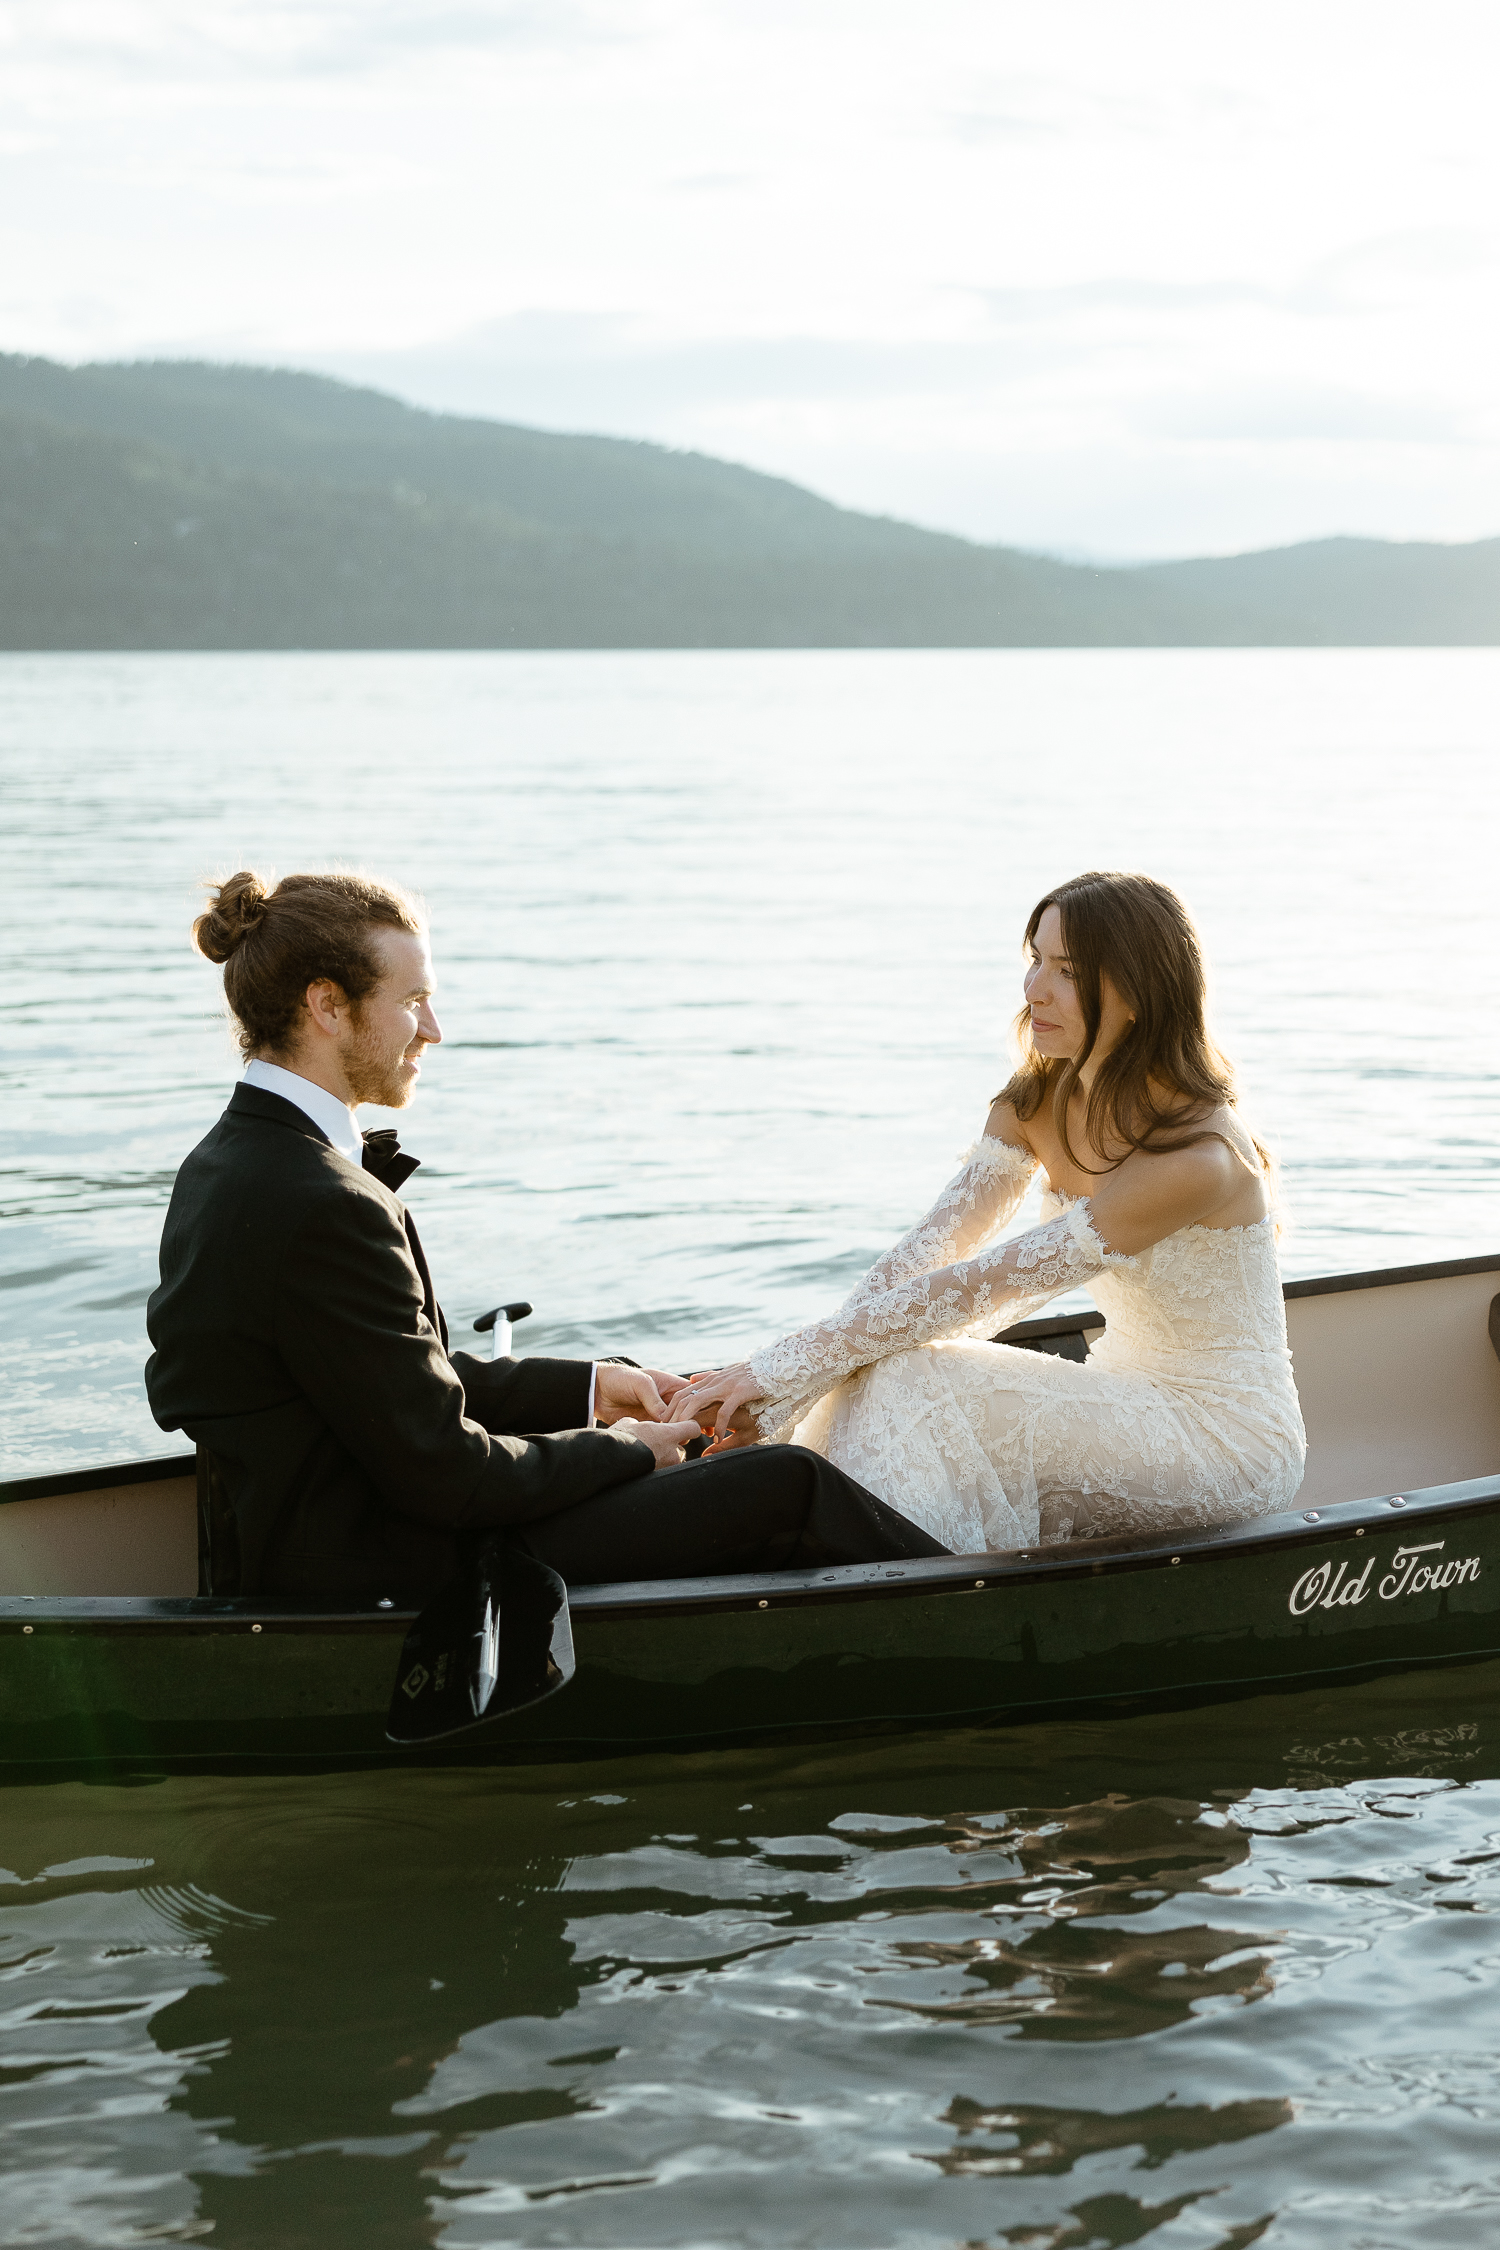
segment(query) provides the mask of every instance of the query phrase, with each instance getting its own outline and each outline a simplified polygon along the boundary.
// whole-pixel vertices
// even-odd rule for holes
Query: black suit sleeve
[[[453,1531],[535,1521],[652,1470],[654,1456],[639,1440],[577,1428],[546,1436],[492,1435],[466,1414],[463,1387],[424,1311],[422,1286],[399,1219],[374,1193],[320,1197],[287,1249],[277,1292],[277,1346],[289,1371],[345,1448],[358,1460],[392,1511]],[[529,1388],[522,1363],[515,1368],[514,1403],[521,1406]],[[542,1377],[529,1386],[532,1399],[542,1404]]]
[[[469,1415],[490,1432],[512,1434],[577,1429],[586,1426],[593,1362],[541,1358],[484,1360],[466,1352],[450,1352],[449,1357],[464,1388]]]

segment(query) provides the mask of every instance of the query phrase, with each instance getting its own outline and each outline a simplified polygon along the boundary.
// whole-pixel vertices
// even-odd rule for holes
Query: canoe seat
[[[1048,1354],[1080,1363],[1088,1361],[1088,1347],[1086,1338],[1080,1329],[1071,1332],[1042,1337],[1024,1338],[1003,1338],[1022,1349]]]
[[[1044,1353],[1079,1363],[1087,1362],[1090,1338],[1103,1330],[1105,1324],[1102,1315],[1091,1309],[1066,1315],[1045,1316],[1017,1323],[999,1332],[990,1341],[1022,1349]]]

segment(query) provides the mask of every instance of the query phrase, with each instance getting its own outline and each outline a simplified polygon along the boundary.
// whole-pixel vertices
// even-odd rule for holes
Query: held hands
[[[715,1452],[760,1442],[760,1432],[749,1411],[750,1403],[761,1396],[761,1387],[744,1362],[693,1376],[691,1383],[675,1393],[671,1410],[680,1417],[690,1417],[713,1435]]]
[[[602,1361],[597,1366],[595,1393],[595,1420],[650,1447],[657,1468],[670,1467],[682,1461],[686,1444],[700,1434],[696,1422],[685,1418],[668,1419],[669,1412],[676,1414],[676,1400],[687,1387],[682,1377],[660,1371],[629,1367]]]
[[[720,1452],[759,1442],[759,1431],[748,1411],[748,1402],[760,1396],[759,1387],[744,1364],[698,1374],[689,1384],[682,1377],[654,1369],[639,1369],[602,1361],[597,1366],[595,1412],[597,1421],[650,1446],[658,1468],[677,1465],[688,1442],[706,1431],[715,1439],[710,1451]]]

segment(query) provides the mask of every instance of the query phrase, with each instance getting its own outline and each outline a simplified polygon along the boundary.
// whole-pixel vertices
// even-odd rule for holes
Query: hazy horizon
[[[919,528],[975,540],[976,544],[1015,547],[1017,551],[1044,559],[1103,569],[1144,568],[1157,561],[1229,559],[1237,555],[1344,539],[1372,539],[1395,545],[1413,544],[1470,545],[1500,536],[1500,532],[1481,532],[1466,538],[1433,541],[1374,531],[1353,532],[1340,527],[1268,544],[1268,548],[1212,547],[1170,556],[1109,552],[1061,543],[1038,542],[1022,546],[1018,542],[982,539],[953,525],[914,517],[896,518],[892,510],[860,509],[859,503],[840,499],[805,478],[788,479],[835,505],[865,513],[889,516]],[[669,441],[630,431],[555,427],[523,422],[511,416],[430,405],[424,401],[377,383],[362,384],[353,376],[339,376],[309,364],[248,360],[204,360],[184,354],[179,364],[263,367],[272,372],[329,375],[329,379],[381,392],[419,410],[443,416],[490,421],[558,436],[603,437],[660,446],[670,451],[708,453],[700,446],[672,446]],[[71,369],[122,367],[145,363],[172,364],[175,355],[132,355],[124,358],[64,359],[56,355],[37,355],[55,358]],[[763,469],[753,461],[720,454],[708,456],[761,474],[780,475],[785,472]],[[0,359],[8,355],[0,346]]]

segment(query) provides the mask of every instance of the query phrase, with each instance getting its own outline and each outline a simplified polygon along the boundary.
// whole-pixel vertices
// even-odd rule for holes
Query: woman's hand
[[[676,1394],[671,1405],[675,1417],[691,1417],[714,1436],[716,1444],[729,1446],[759,1442],[759,1431],[747,1408],[762,1395],[760,1385],[745,1362],[723,1368],[695,1375],[687,1387]]]

